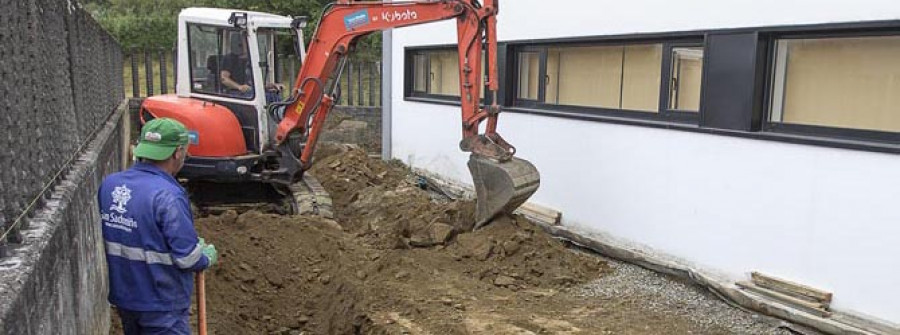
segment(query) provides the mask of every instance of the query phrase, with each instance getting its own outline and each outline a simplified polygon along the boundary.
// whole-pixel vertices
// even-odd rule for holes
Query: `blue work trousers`
[[[130,311],[122,309],[118,309],[118,313],[120,317],[125,335],[191,335],[191,330],[189,320],[189,310],[185,309],[176,311],[160,312],[150,312]]]

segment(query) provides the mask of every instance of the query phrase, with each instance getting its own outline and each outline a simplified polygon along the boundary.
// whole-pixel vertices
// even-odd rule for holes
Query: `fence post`
[[[357,79],[358,95],[358,105],[362,106],[363,104],[364,106],[364,98],[363,77],[364,72],[363,74],[364,65],[363,67],[364,61],[363,63],[362,61],[358,63]]]
[[[177,48],[172,49],[173,70],[173,81],[174,79],[173,88],[173,93],[175,93],[175,87],[177,86],[178,72],[178,59]]]
[[[368,83],[369,89],[368,106],[374,106],[375,94],[375,70],[372,68],[375,66],[375,62],[373,62],[368,64],[367,68],[367,72],[369,73]]]
[[[132,82],[133,89],[132,93],[132,97],[140,97],[140,86],[138,70],[138,63],[136,50],[132,49],[131,52],[131,60]]]
[[[353,84],[352,75],[353,69],[354,67],[352,62],[348,60],[347,65],[348,65],[347,74],[347,106],[352,106],[353,104]]]
[[[153,79],[152,56],[152,52],[144,49],[145,68],[145,72],[147,88],[147,95],[148,97],[153,95]]]
[[[297,60],[293,58],[290,58],[290,62],[289,66],[290,70],[288,79],[289,77],[290,79],[289,83],[291,86],[287,89],[292,90],[293,88],[294,83],[297,79],[296,77],[297,75],[297,71],[296,66],[297,64]],[[288,95],[292,95],[294,92],[289,91]]]
[[[378,81],[377,79],[379,89],[378,100],[377,106],[382,106],[383,100],[382,102],[383,96],[383,86],[382,88],[383,80],[383,70],[381,62],[377,62],[375,63],[376,67],[376,72],[378,75]]]
[[[159,50],[159,60],[160,82],[160,94],[167,94],[167,65],[166,54],[164,50]]]

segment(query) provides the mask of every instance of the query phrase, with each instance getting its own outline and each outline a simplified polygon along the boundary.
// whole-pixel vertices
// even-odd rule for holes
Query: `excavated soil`
[[[208,324],[212,334],[686,334],[726,334],[732,331],[700,324],[678,314],[647,308],[643,302],[627,298],[595,298],[577,294],[579,288],[614,271],[599,257],[573,250],[520,216],[502,217],[477,232],[470,232],[474,203],[437,198],[420,187],[408,169],[401,164],[369,158],[363,150],[335,144],[322,150],[312,172],[333,196],[336,220],[313,217],[290,217],[253,211],[198,218],[196,224],[200,235],[215,244],[220,253],[220,262],[206,274]]]

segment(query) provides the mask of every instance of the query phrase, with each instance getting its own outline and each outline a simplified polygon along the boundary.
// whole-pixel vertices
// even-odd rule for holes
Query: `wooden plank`
[[[832,293],[827,292],[804,285],[787,281],[782,279],[762,274],[755,271],[751,273],[752,282],[758,286],[803,299],[815,301],[823,303],[827,305],[832,301]]]
[[[538,220],[546,224],[555,225],[559,225],[561,220],[561,212],[555,210],[531,203],[525,203],[518,208],[516,212],[525,216],[533,220]]]
[[[835,313],[831,319],[862,329],[865,329],[880,335],[896,335],[900,334],[900,327],[896,326],[892,326],[882,321],[875,321],[860,316],[843,313]]]
[[[736,285],[742,288],[758,295],[762,295],[788,305],[800,308],[802,310],[823,317],[830,317],[831,313],[825,309],[828,307],[820,303],[811,302],[793,297],[782,293],[757,286],[749,282],[736,282]]]

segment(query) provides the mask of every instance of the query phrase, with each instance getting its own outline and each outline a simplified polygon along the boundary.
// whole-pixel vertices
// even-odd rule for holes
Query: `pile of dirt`
[[[412,246],[428,246],[445,243],[459,231],[469,230],[474,219],[474,204],[470,201],[450,201],[434,202],[429,194],[411,181],[412,173],[403,165],[395,161],[387,163],[370,157],[355,147],[342,145],[335,149],[329,148],[324,151],[330,155],[320,159],[310,172],[317,177],[332,196],[334,204],[342,209],[337,214],[337,219],[353,233],[382,248],[402,248]]]
[[[312,173],[334,197],[335,221],[316,217],[282,216],[251,211],[239,214],[232,211],[196,219],[199,234],[218,247],[221,262],[208,272],[206,281],[209,324],[211,334],[529,334],[533,333],[592,334],[627,332],[631,334],[687,333],[701,329],[687,321],[637,307],[632,300],[594,302],[570,293],[570,288],[599,278],[610,271],[606,263],[595,256],[574,251],[520,216],[502,217],[472,233],[473,202],[438,199],[420,187],[409,169],[398,162],[386,162],[369,157],[357,147],[323,145]]]
[[[210,271],[207,283],[210,328],[220,334],[249,334],[275,332],[287,333],[291,330],[302,329],[313,331],[318,334],[343,334],[354,333],[363,327],[365,318],[358,306],[364,306],[364,296],[358,292],[358,286],[350,275],[367,264],[365,251],[349,240],[335,221],[297,217],[287,217],[250,211],[239,215],[233,212],[198,220],[200,234],[216,244],[221,262]]]
[[[362,149],[346,146],[324,146],[312,172],[333,196],[336,217],[335,221],[314,217],[289,217],[250,211],[239,215],[232,212],[197,219],[198,232],[218,247],[222,261],[207,275],[207,283],[210,329],[218,333],[298,333],[304,331],[315,334],[387,333],[412,327],[410,322],[436,333],[467,333],[465,322],[452,322],[446,310],[464,314],[468,305],[482,305],[473,299],[490,296],[489,292],[530,292],[531,296],[551,293],[598,277],[606,268],[606,264],[593,257],[573,252],[521,217],[504,217],[476,232],[469,232],[475,205],[469,201],[433,201],[428,192],[418,187],[410,170],[401,164],[369,158]],[[410,320],[434,319],[425,323]]]
[[[338,209],[337,218],[348,231],[373,246],[383,249],[399,249],[435,247],[457,259],[475,260],[468,272],[476,272],[479,279],[495,282],[507,287],[516,288],[538,285],[563,286],[595,277],[604,264],[596,260],[588,261],[569,250],[538,229],[534,224],[520,216],[502,217],[476,232],[470,232],[474,222],[474,201],[434,201],[430,193],[414,183],[411,170],[396,161],[386,162],[368,157],[364,151],[352,146],[341,145],[326,150],[327,156],[321,159],[311,171],[331,194]]]

